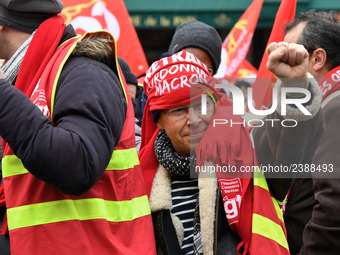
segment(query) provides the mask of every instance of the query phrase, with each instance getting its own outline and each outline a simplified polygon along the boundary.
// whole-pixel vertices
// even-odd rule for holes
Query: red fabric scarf
[[[190,91],[189,80],[191,77],[212,78],[209,73],[207,67],[203,64],[192,54],[182,50],[181,52],[155,62],[150,67],[145,77],[143,87],[148,99],[144,110],[144,114],[142,124],[142,140],[139,155],[144,178],[146,185],[147,194],[150,195],[152,183],[158,164],[153,148],[156,137],[160,130],[154,122],[151,115],[151,111],[170,109],[190,103]]]
[[[0,207],[2,207],[6,205],[5,201],[5,197],[3,184],[1,184],[0,187]],[[0,235],[5,235],[7,232],[7,217],[5,216],[7,216],[5,213],[2,226],[0,230]]]
[[[35,87],[38,82],[40,77],[48,62],[54,53],[60,41],[64,31],[65,27],[64,20],[59,16],[53,16],[42,23],[38,28],[28,48],[23,60],[15,83],[15,87],[20,90],[29,97],[31,96]],[[4,143],[2,138],[2,144],[4,153],[5,155],[5,150],[9,149],[7,144]]]
[[[190,88],[190,80],[192,77],[197,78],[212,78],[209,73],[207,67],[194,56],[194,55],[183,50],[183,51],[166,58],[160,60],[153,63],[146,74],[143,87],[148,99],[144,109],[144,114],[142,124],[142,140],[140,149],[147,145],[157,128],[156,122],[154,123],[151,115],[151,111],[169,109],[188,104],[193,100],[193,92]]]
[[[30,97],[40,77],[48,62],[54,53],[62,37],[65,27],[64,20],[59,16],[53,16],[42,23],[39,27],[34,35],[25,55],[23,60],[14,86]],[[0,207],[5,203],[5,196],[3,186],[1,183],[0,190]],[[10,149],[7,143],[1,138],[4,155],[6,151]],[[1,234],[5,235],[4,227],[7,227],[7,222],[5,216]]]
[[[153,180],[159,163],[155,155],[154,148],[155,140],[160,130],[151,118],[151,111],[155,110],[168,109],[176,107],[190,103],[190,88],[185,86],[166,86],[167,84],[171,85],[171,81],[181,76],[189,76],[193,74],[189,72],[174,72],[172,75],[163,69],[175,70],[174,65],[189,64],[202,68],[197,59],[183,51],[174,56],[155,62],[149,70],[144,83],[144,89],[149,98],[145,108],[142,131],[143,146],[139,153],[141,167],[142,169],[148,196],[150,195]],[[235,123],[244,123],[244,125],[221,125],[214,127],[212,121],[209,126],[196,149],[197,161],[197,166],[202,166],[204,162],[212,160],[215,165],[224,166],[234,166],[238,170],[243,166],[252,166],[254,161],[253,156],[253,152],[249,134],[244,121],[240,116],[233,115],[230,101],[223,97],[222,106],[215,107],[215,113],[213,119],[226,119]],[[223,190],[222,195],[225,205],[238,205],[235,209],[238,213],[232,213],[226,209],[226,215],[232,229],[241,237],[242,241],[239,247],[246,243],[245,251],[248,251],[251,236],[252,214],[252,190],[251,173],[245,173],[241,175],[238,172],[234,174],[217,174],[220,189]],[[202,70],[206,73],[205,66]],[[235,189],[235,185],[238,185],[238,189]],[[187,59],[192,57],[192,61]]]
[[[253,202],[252,199],[253,192],[252,187],[252,172],[241,172],[241,167],[248,166],[251,168],[256,160],[253,150],[246,123],[242,117],[233,115],[233,107],[223,100],[223,106],[219,106],[215,107],[215,113],[213,119],[225,120],[229,123],[214,125],[212,121],[209,126],[196,149],[197,160],[196,165],[203,166],[206,161],[213,161],[219,185],[223,200],[224,208],[228,222],[232,230],[238,234],[242,241],[239,244],[237,250],[244,246],[243,251],[248,252],[251,238]],[[217,169],[223,169],[218,172]]]
[[[65,27],[64,20],[59,16],[53,16],[45,21],[40,25],[33,38],[26,53],[21,65],[19,73],[16,82],[14,86],[23,92],[30,97],[45,67],[50,59],[54,53],[60,41],[64,31]]]
[[[211,123],[196,149],[197,161],[197,165],[203,165],[206,160],[212,160],[216,166],[235,166],[237,173],[217,173],[218,181],[224,203],[226,215],[231,229],[239,235],[242,241],[238,246],[238,249],[244,245],[244,250],[248,252],[251,237],[252,217],[253,206],[252,203],[252,187],[251,173],[245,173],[241,174],[238,172],[241,166],[252,166],[254,161],[252,147],[247,128],[242,125],[236,125],[232,127],[224,125],[213,127]],[[158,165],[158,161],[155,155],[154,148],[155,139],[161,129],[157,129],[147,146],[142,149],[139,154],[141,167],[142,169],[148,195],[150,195],[152,184]],[[215,112],[214,119],[222,119],[233,120],[234,123],[243,123],[243,118],[232,115],[232,107],[230,106],[222,106],[215,107]],[[228,102],[223,97],[223,104],[228,105]]]
[[[340,90],[340,65],[332,70],[319,82],[319,86],[322,94],[322,99],[324,100],[327,96],[331,94],[337,90]]]

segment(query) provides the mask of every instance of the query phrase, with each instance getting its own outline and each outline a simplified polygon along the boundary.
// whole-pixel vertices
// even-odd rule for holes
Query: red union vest
[[[137,154],[135,148],[133,107],[130,98],[126,95],[127,88],[121,77],[120,70],[116,70],[121,82],[125,96],[128,102],[126,119],[120,141],[113,153],[110,161],[103,175],[90,191],[80,196],[74,196],[66,195],[30,174],[24,167],[20,159],[13,154],[8,144],[4,143],[3,178],[6,200],[8,225],[12,255],[47,255],[56,254],[60,255],[135,254],[155,254],[155,245],[153,228],[150,209]],[[46,67],[30,99],[42,110],[45,115],[52,119],[56,87],[62,68],[78,41],[92,33],[87,33],[82,37],[72,38],[59,47]],[[111,46],[116,50],[115,43]]]
[[[280,202],[271,195],[266,180],[262,171],[258,167],[258,171],[254,173],[253,186],[253,200],[256,201],[253,205],[252,220],[252,234],[250,246],[250,254],[275,254],[288,255],[290,254],[287,239],[287,235],[282,213],[280,207]]]
[[[218,180],[224,203],[226,215],[230,226],[232,230],[238,233],[242,240],[238,246],[238,254],[247,255],[247,254],[256,255],[268,254],[283,255],[289,255],[289,249],[287,240],[286,229],[284,224],[283,215],[279,206],[280,204],[271,194],[268,187],[267,182],[260,168],[256,167],[253,178],[222,178]]]

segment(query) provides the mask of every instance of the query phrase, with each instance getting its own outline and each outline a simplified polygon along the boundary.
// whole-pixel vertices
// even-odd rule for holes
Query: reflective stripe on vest
[[[257,167],[254,173],[254,185],[258,186],[264,189],[269,193],[269,189],[267,183],[267,182],[260,168]],[[280,202],[273,197],[271,195],[273,202],[273,204],[277,213],[278,218],[279,218],[284,222],[283,216],[279,206]],[[284,203],[283,201],[282,203]]]
[[[58,240],[49,239],[47,248],[50,252],[64,251],[59,254],[79,253],[78,249],[82,250],[81,254],[94,254],[97,249],[99,254],[109,254],[108,248],[112,249],[115,254],[154,254],[155,247],[150,207],[142,180],[137,152],[134,146],[134,128],[133,108],[131,99],[127,100],[128,104],[125,122],[120,140],[112,154],[104,175],[101,178],[104,182],[94,186],[85,194],[77,197],[67,195],[38,179],[33,177],[25,168],[19,158],[15,156],[11,150],[4,151],[3,168],[4,186],[8,199],[12,199],[7,209],[8,225],[11,237],[11,250],[15,254],[21,254],[21,249],[28,253],[42,255],[47,253],[43,249],[46,240],[35,238],[42,234],[51,235],[55,234],[62,236],[63,232],[74,232],[78,237],[91,236],[104,233],[107,237],[104,247],[97,242],[81,239],[63,238],[64,247],[59,247]],[[58,48],[44,71],[36,88],[41,89],[46,95],[46,106],[50,112],[49,116],[52,120],[54,99],[60,73],[72,50],[80,38],[75,38],[74,40],[70,40]],[[115,187],[115,183],[119,186],[132,182],[136,182],[129,189],[114,190],[110,193],[103,193]],[[37,190],[44,190],[42,195],[31,196],[29,195]],[[121,83],[122,88],[126,97],[126,85]],[[131,234],[131,239],[125,240],[126,233]],[[114,50],[116,55],[116,45],[112,36]],[[23,183],[24,189],[17,188]],[[142,246],[135,240],[141,240]],[[117,74],[119,77],[119,70],[114,70]],[[140,231],[139,225],[143,227],[143,231]],[[32,251],[31,247],[38,248]],[[33,233],[31,236],[26,233]]]
[[[281,226],[276,223],[273,221],[263,216],[254,213],[252,219],[253,220],[252,231],[254,233],[265,237],[269,239],[273,240],[288,250],[289,250],[288,244],[286,239],[283,233]]]
[[[148,205],[148,198],[145,194],[144,196],[133,198],[132,200],[124,201],[109,201],[97,198],[73,200],[68,199],[34,204],[11,208],[7,210],[8,222],[8,226],[9,230],[51,223],[73,220],[83,220],[104,219],[110,222],[117,222],[130,221],[151,214],[150,208]]]
[[[68,199],[34,204],[11,208],[7,209],[8,225],[9,230],[25,227],[63,221],[74,220],[107,219],[107,221],[116,222],[130,221],[138,218],[144,216],[151,214],[147,196],[138,197],[125,201],[109,201],[98,198],[72,200]],[[134,147],[133,149],[120,150],[114,151],[109,164],[106,170],[120,170],[132,168],[136,165],[139,165],[138,157]],[[4,171],[3,178],[28,173],[22,164],[21,160],[14,155],[6,155],[2,162]]]
[[[139,160],[135,148],[130,148],[132,149],[118,150],[114,151],[111,158],[106,170],[123,170],[132,168],[139,164]],[[3,166],[3,178],[28,173],[28,172],[22,164],[20,159],[14,155],[6,155],[2,162]]]
[[[252,233],[257,234],[264,237],[272,240],[280,245],[289,251],[289,247],[284,231],[280,225],[272,220],[264,216],[257,213],[253,213],[252,220]],[[269,194],[269,189],[265,178],[260,168],[258,168],[254,172],[254,188],[260,188],[266,190]],[[283,222],[283,216],[278,203],[275,198],[271,196],[276,212],[278,218]]]

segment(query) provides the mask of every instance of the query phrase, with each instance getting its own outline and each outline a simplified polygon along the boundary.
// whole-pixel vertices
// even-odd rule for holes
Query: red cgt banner
[[[105,0],[94,0],[90,1],[86,0],[63,0],[64,8],[61,14],[64,17],[66,24],[71,23],[78,34],[82,34],[88,31],[92,31],[105,30],[110,32],[114,37],[117,43],[117,50],[118,56],[124,59],[129,65],[132,71],[137,77],[144,74],[148,68],[148,64],[138,37],[127,10],[123,1],[124,0],[117,0],[113,1]]]
[[[257,74],[257,69],[250,63],[245,59],[243,61],[238,68],[237,72],[235,74],[234,78],[242,78],[255,79]]]
[[[258,20],[263,4],[263,0],[254,0],[251,4],[239,19],[232,29],[223,43],[222,48],[221,59],[221,63],[217,73],[215,76],[217,78],[245,78],[241,76],[245,74],[239,72],[239,69],[251,65],[245,59],[249,49]],[[250,68],[249,72],[253,72],[255,68],[251,67]]]
[[[259,69],[257,73],[257,79],[253,85],[253,102],[255,102],[255,108],[262,110],[267,109],[271,102],[272,98],[272,89],[275,82],[275,78],[273,74],[266,68],[266,64],[268,60],[268,56],[265,50]],[[296,6],[297,0],[282,0],[276,15],[274,23],[266,48],[272,42],[281,42],[284,38],[284,26],[289,23],[294,19],[296,10]],[[266,78],[268,79],[261,79]]]

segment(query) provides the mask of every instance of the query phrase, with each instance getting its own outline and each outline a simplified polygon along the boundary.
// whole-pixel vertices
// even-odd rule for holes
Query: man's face
[[[296,26],[286,33],[285,38],[284,36],[284,41],[290,43],[300,43],[300,37],[302,33],[304,28],[306,27],[306,23],[305,22],[301,22]],[[312,64],[313,63],[309,62],[308,67],[308,72],[310,72],[315,78],[316,76],[316,75],[313,69]],[[310,56],[311,58],[311,55]]]
[[[163,111],[160,116],[157,125],[162,129],[164,128],[175,149],[179,155],[184,156],[190,156],[190,150],[194,151],[196,147],[199,143],[211,120],[214,114],[214,104],[212,100],[208,98],[207,103],[207,114],[202,116],[201,111],[201,104],[200,100],[190,104],[175,108]]]
[[[285,34],[284,41],[290,43],[299,43],[299,40],[304,28],[305,28],[306,24],[307,23],[304,22],[300,23]]]
[[[133,102],[134,102],[134,101],[136,97],[137,86],[133,84],[129,83],[127,83],[128,91],[131,98]]]
[[[11,43],[8,41],[6,35],[5,37],[5,32],[2,30],[0,30],[0,59],[10,59],[11,55],[10,54],[10,47]]]

